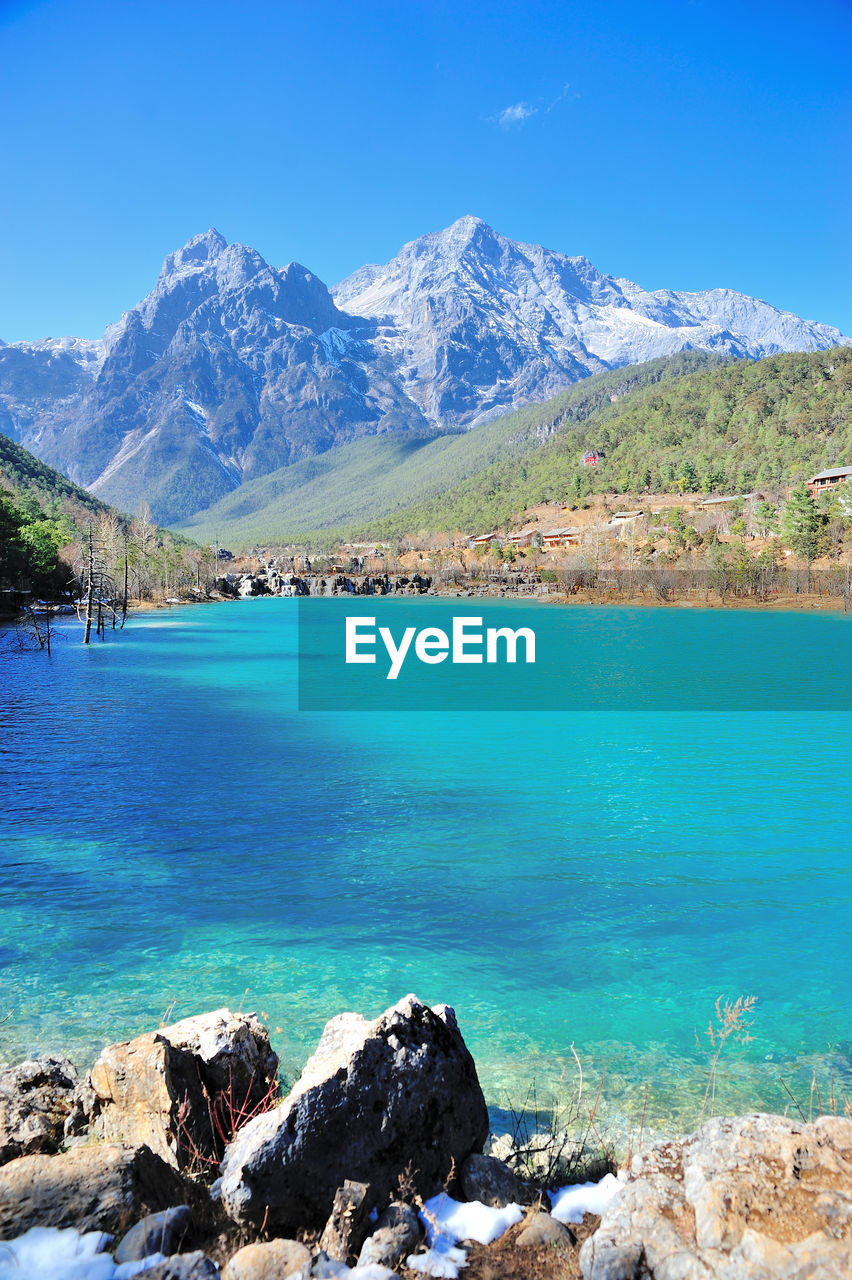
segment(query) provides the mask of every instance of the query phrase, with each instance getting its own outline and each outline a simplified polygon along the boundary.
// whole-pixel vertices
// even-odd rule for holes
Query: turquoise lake
[[[751,1042],[727,1044],[720,1062],[715,1111],[792,1108],[783,1080],[807,1114],[815,1071],[822,1104],[852,1090],[852,884],[849,831],[852,720],[826,674],[821,704],[793,711],[785,704],[785,670],[766,670],[773,696],[761,710],[666,708],[516,710],[298,711],[295,600],[262,600],[138,614],[120,637],[85,649],[71,626],[50,659],[4,647],[0,659],[0,1060],[62,1050],[85,1066],[103,1044],[224,1003],[264,1012],[287,1073],[299,1070],[328,1017],[350,1008],[373,1016],[408,992],[453,1004],[492,1106],[521,1105],[533,1080],[540,1100],[569,1092],[577,1076],[572,1043],[591,1089],[603,1078],[601,1117],[616,1130],[636,1124],[647,1104],[646,1128],[689,1128],[700,1112],[712,1051],[706,1031],[717,997],[757,996]],[[581,628],[593,644],[628,624],[659,652],[660,669],[686,647],[705,688],[719,656],[773,651],[841,673],[852,669],[852,619],[791,613],[549,608],[550,626]],[[696,647],[704,618],[708,645]]]

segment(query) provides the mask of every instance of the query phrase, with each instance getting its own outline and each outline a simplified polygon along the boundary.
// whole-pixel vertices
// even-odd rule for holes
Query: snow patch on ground
[[[112,1237],[99,1231],[81,1233],[74,1228],[63,1229],[35,1227],[13,1240],[0,1242],[0,1280],[110,1280],[128,1280],[164,1261],[164,1255],[158,1253],[141,1261],[116,1264],[111,1256],[103,1251],[111,1242]]]
[[[439,1235],[455,1241],[470,1239],[486,1245],[500,1237],[508,1228],[523,1220],[523,1210],[519,1204],[511,1204],[503,1208],[492,1208],[478,1201],[462,1203],[454,1200],[444,1192],[425,1202],[425,1209],[420,1215],[425,1225],[430,1246]]]
[[[598,1182],[591,1182],[563,1187],[550,1193],[552,1216],[563,1224],[577,1224],[582,1223],[584,1213],[602,1215],[607,1207],[623,1191],[623,1185],[613,1174],[607,1174]]]
[[[344,1263],[328,1258],[324,1255],[320,1255],[323,1260],[321,1266],[313,1273],[321,1276],[323,1280],[398,1280],[397,1273],[379,1264],[372,1264],[350,1268]],[[286,1277],[286,1280],[301,1280],[303,1271],[299,1270]]]
[[[425,1253],[408,1257],[405,1265],[433,1277],[445,1277],[452,1280],[458,1276],[460,1268],[467,1265],[466,1250],[455,1247],[460,1240],[475,1240],[483,1244],[489,1244],[501,1236],[509,1228],[522,1220],[524,1212],[520,1205],[511,1204],[503,1208],[491,1208],[478,1201],[464,1203],[454,1200],[444,1192],[426,1201],[420,1217],[425,1227],[429,1248]]]
[[[406,1261],[406,1265],[409,1269],[421,1272],[428,1276],[443,1278],[447,1280],[458,1280],[460,1270],[468,1265],[466,1251],[445,1241],[430,1247],[425,1253],[409,1256]]]

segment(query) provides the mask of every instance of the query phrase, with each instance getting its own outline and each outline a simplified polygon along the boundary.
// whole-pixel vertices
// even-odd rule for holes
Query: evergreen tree
[[[11,583],[25,568],[25,556],[20,537],[20,531],[25,521],[25,517],[13,500],[12,495],[6,491],[0,491],[0,580]]]
[[[757,503],[754,514],[754,523],[760,536],[766,537],[777,530],[778,522],[778,515],[776,507],[771,503],[764,500]]]
[[[698,474],[694,464],[690,461],[686,461],[678,478],[678,487],[681,493],[693,493],[698,491],[700,487],[700,483]]]
[[[783,515],[782,528],[783,535],[793,551],[810,563],[820,554],[824,547],[825,518],[817,507],[806,484],[801,482],[794,486]]]

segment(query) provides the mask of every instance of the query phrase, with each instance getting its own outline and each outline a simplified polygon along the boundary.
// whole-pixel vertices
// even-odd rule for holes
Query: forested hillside
[[[547,500],[579,504],[591,493],[635,494],[679,491],[684,493],[743,492],[786,485],[828,466],[852,464],[852,349],[834,348],[823,352],[779,355],[759,361],[736,361],[636,388],[581,417],[568,406],[558,412],[557,430],[537,448],[520,458],[501,458],[441,495],[362,526],[359,532],[370,537],[388,537],[419,530],[478,530],[509,525],[525,508]],[[596,467],[582,467],[584,453],[594,450],[602,456]],[[560,404],[561,397],[540,409],[544,419]]]
[[[188,535],[202,541],[226,540],[236,545],[297,539],[324,530],[340,529],[389,517],[394,529],[409,530],[408,509],[428,501],[438,509],[444,495],[466,481],[476,487],[478,476],[515,476],[522,473],[523,461],[554,433],[590,422],[604,422],[617,413],[621,400],[642,388],[667,384],[699,370],[719,367],[720,358],[695,350],[591,376],[543,404],[531,405],[464,433],[438,436],[409,433],[370,437],[305,460],[248,483],[180,526]],[[407,513],[396,518],[392,513],[404,509]]]
[[[89,520],[98,520],[110,513],[108,507],[54,469],[41,462],[6,436],[0,433],[0,584],[32,583],[38,591],[48,591],[54,585],[60,549],[73,541]]]
[[[71,586],[80,567],[82,542],[90,537],[105,593],[123,577],[124,559],[127,555],[130,588],[133,596],[142,598],[197,586],[203,573],[208,581],[216,558],[180,536],[156,527],[146,513],[130,519],[104,503],[0,433],[0,588],[25,589],[51,598]]]

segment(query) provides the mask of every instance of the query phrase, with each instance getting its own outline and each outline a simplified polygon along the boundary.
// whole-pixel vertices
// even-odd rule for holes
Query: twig
[[[579,1108],[582,1099],[583,1087],[583,1073],[581,1063],[572,1041],[570,1048],[578,1067],[579,1077],[579,1091],[576,1104],[577,1108]]]
[[[644,1094],[640,1128],[639,1147],[639,1151],[642,1151],[644,1130],[645,1125],[647,1104],[650,1085],[646,1083]]]
[[[803,1121],[805,1121],[805,1116],[797,1100],[782,1077],[779,1076],[779,1081],[793,1103],[800,1115]]]

